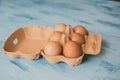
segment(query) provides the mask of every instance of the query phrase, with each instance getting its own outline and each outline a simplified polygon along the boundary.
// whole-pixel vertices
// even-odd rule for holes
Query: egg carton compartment
[[[94,34],[90,33],[87,37],[86,35],[86,42],[84,46],[83,45],[83,50],[85,54],[96,55],[98,55],[99,54],[101,50],[102,36],[101,34]]]
[[[82,51],[81,56],[75,58],[71,58],[65,57],[63,54],[63,50],[62,53],[59,55],[47,55],[44,50],[44,49],[46,45],[50,40],[51,35],[56,31],[60,31],[63,32],[59,39],[53,38],[53,42],[55,40],[59,40],[55,42],[61,43],[60,44],[63,48],[65,44],[69,41],[71,41],[69,37],[70,35],[70,34],[74,33],[74,32],[73,28],[69,25],[63,25],[67,27],[58,28],[58,29],[47,26],[26,26],[22,28],[17,29],[17,30],[10,35],[5,42],[3,46],[2,51],[8,55],[15,58],[20,57],[32,60],[34,59],[38,59],[41,54],[49,63],[54,64],[61,62],[64,62],[71,66],[75,66],[80,64],[81,63],[83,58],[85,54],[96,55],[98,55],[100,52],[101,48],[102,36],[99,34],[95,34],[89,33],[89,34],[84,36],[85,40],[85,43],[80,47],[82,47]]]
[[[41,53],[42,55],[48,62],[52,64],[56,64],[60,62],[64,62],[68,64],[70,66],[76,66],[80,64],[81,64],[82,60],[84,56],[84,52],[80,57],[76,58],[67,58],[62,55],[52,56],[46,55],[44,51],[43,49]]]

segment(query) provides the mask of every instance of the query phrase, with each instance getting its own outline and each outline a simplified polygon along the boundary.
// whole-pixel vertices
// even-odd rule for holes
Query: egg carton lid
[[[2,48],[2,51],[10,56],[15,58],[20,57],[26,58],[29,59],[35,59],[39,58],[40,52],[41,50],[48,41],[49,36],[50,36],[53,31],[53,28],[48,26],[26,26],[21,28],[20,28],[13,32],[6,40]]]

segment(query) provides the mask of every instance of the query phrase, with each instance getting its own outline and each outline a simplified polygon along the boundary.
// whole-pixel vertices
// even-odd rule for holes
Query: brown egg
[[[85,43],[85,41],[84,37],[77,33],[72,33],[70,36],[70,38],[71,40],[77,42],[75,43],[81,44],[81,45]]]
[[[55,29],[55,31],[59,31],[64,33],[67,25],[63,23],[61,23],[57,25]]]
[[[73,41],[71,41],[67,42],[64,46],[63,51],[63,55],[68,58],[76,58],[82,55],[82,49],[80,45]]]
[[[83,36],[86,35],[88,35],[88,31],[82,26],[81,25],[77,25],[74,27],[74,31],[77,33],[78,33]]]
[[[62,53],[62,49],[61,45],[57,42],[53,41],[49,41],[51,42],[48,42],[44,49],[44,53],[47,55],[53,56],[60,55]]]
[[[62,32],[56,31],[54,31],[51,35],[49,41],[53,41],[60,42],[62,34]]]

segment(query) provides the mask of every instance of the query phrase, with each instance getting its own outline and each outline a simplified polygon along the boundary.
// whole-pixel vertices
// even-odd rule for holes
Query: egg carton
[[[54,28],[53,28],[49,26],[25,26],[23,27],[18,29],[9,36],[5,42],[2,48],[2,51],[11,57],[16,58],[20,57],[32,60],[34,59],[38,59],[40,56],[41,55],[49,62],[53,64],[55,64],[59,62],[64,62],[71,66],[75,66],[81,63],[84,56],[84,54],[97,55],[100,53],[101,48],[102,36],[99,34],[95,34],[89,33],[89,35],[85,36],[86,43],[83,45],[82,46],[83,52],[81,56],[76,58],[69,58],[62,56],[64,55],[50,56],[45,54],[44,52],[44,48],[47,43],[48,42],[51,35],[54,31]],[[62,36],[60,42],[61,45],[63,46],[66,42],[70,40],[69,37],[70,34],[73,33],[73,30],[71,26],[67,26],[65,30],[65,32]]]
[[[100,53],[101,48],[102,36],[99,34],[93,34],[89,32],[89,35],[85,36],[84,35],[85,41],[86,43],[82,45],[82,48],[83,52],[81,56],[76,58],[68,58],[62,55],[52,56],[46,55],[44,51],[44,49],[42,49],[41,53],[43,57],[45,57],[48,61],[49,62],[52,64],[55,64],[60,62],[64,62],[68,64],[70,66],[76,66],[80,64],[81,64],[82,60],[84,56],[84,54],[97,55]],[[69,24],[66,28],[64,33],[61,38],[60,43],[63,47],[64,46],[66,42],[70,41],[70,37],[69,39],[70,34],[74,33],[73,29]]]
[[[5,42],[3,46],[2,51],[10,56],[15,58],[22,57],[28,59],[38,59],[40,55],[40,52],[43,47],[45,44],[46,43],[47,43],[49,37],[53,31],[53,28],[52,27],[42,26],[26,26],[22,28],[20,28],[18,29],[9,36]]]

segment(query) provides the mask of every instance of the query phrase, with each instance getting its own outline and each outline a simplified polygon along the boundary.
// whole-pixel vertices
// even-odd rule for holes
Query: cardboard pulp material
[[[43,49],[41,53],[44,58],[48,60],[47,61],[51,63],[51,64],[55,64],[60,62],[64,62],[68,64],[70,66],[76,66],[80,64],[84,56],[84,55],[83,53],[80,57],[76,58],[74,58],[70,59],[72,58],[67,58],[62,55],[55,56],[51,56],[45,55],[44,51]]]
[[[89,33],[89,35],[85,36],[86,43],[82,45],[82,48],[83,52],[81,56],[77,58],[67,58],[62,55],[52,56],[46,55],[44,51],[44,48],[41,52],[42,56],[46,58],[48,62],[52,63],[50,64],[55,64],[60,62],[64,62],[68,64],[70,66],[76,66],[80,64],[81,64],[82,60],[84,56],[84,54],[97,55],[98,55],[101,49],[101,45],[102,37],[100,34],[95,34]],[[62,44],[62,46],[68,41],[70,41],[70,38],[69,37],[72,32],[73,34],[73,30],[71,26],[67,26],[66,29],[64,36],[65,37],[61,37],[61,39],[64,44]]]
[[[39,26],[25,26],[27,27],[20,28],[18,29],[9,36],[7,40],[6,39],[4,46],[3,44],[3,49],[2,49],[4,53],[8,54],[10,56],[15,58],[20,57],[26,58],[29,59],[38,59],[40,55],[40,52],[42,48],[48,40],[49,37],[53,31],[53,28],[49,27]]]
[[[101,34],[91,34],[91,33],[87,36],[86,37],[86,42],[83,48],[84,53],[87,54],[94,55],[98,55],[99,54],[101,50],[102,36]]]
[[[102,36],[99,34],[93,34],[89,33],[89,35],[85,36],[86,43],[83,45],[82,46],[83,52],[81,56],[77,58],[67,58],[62,55],[53,56],[49,56],[44,53],[44,48],[54,30],[54,28],[46,26],[26,26],[22,28],[20,28],[18,29],[9,36],[5,42],[3,46],[2,51],[10,56],[15,58],[20,57],[28,59],[38,59],[40,55],[41,55],[50,62],[50,63],[55,64],[59,62],[64,62],[71,66],[75,66],[81,63],[83,58],[85,54],[96,55],[98,55],[100,52],[101,48]],[[73,30],[71,26],[67,26],[66,31],[62,36],[60,42],[62,46],[68,41],[70,41],[69,36],[72,32],[73,34]]]

